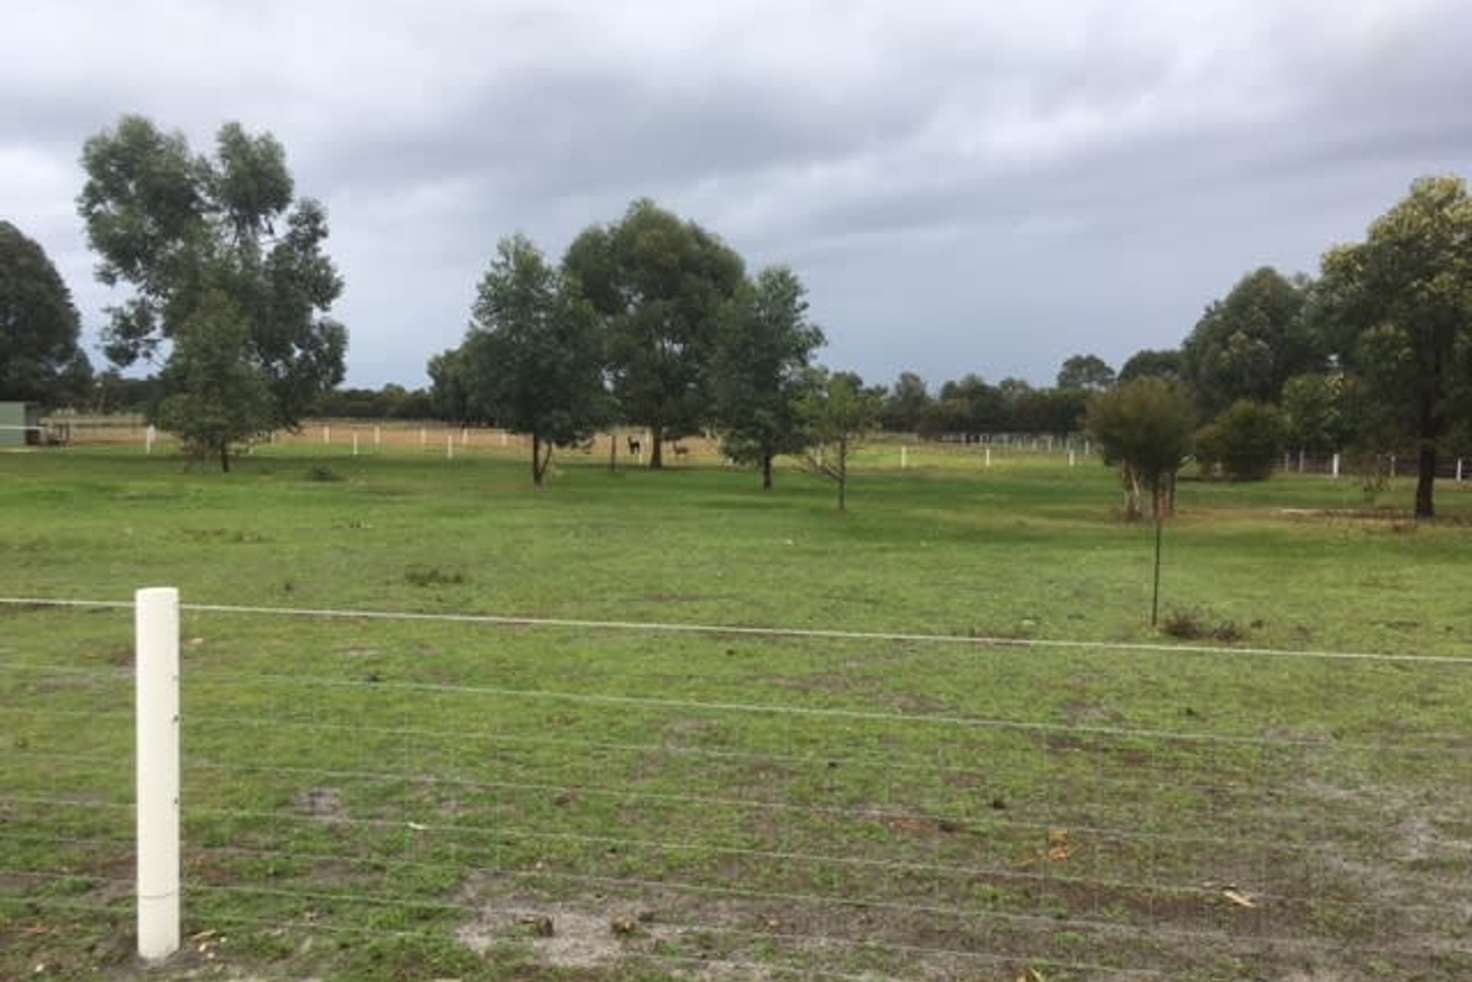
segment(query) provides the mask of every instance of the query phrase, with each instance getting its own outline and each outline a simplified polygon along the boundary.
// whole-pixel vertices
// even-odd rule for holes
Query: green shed
[[[41,434],[39,429],[41,418],[41,408],[38,404],[14,401],[0,401],[0,447],[17,447],[41,442]]]

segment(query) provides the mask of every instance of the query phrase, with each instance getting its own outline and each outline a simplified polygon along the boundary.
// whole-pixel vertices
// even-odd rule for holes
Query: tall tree
[[[884,405],[882,422],[886,429],[897,432],[918,432],[923,417],[932,400],[923,379],[916,373],[905,371],[900,373]]]
[[[846,496],[850,456],[865,434],[877,425],[882,407],[882,397],[879,391],[865,388],[857,375],[818,368],[809,371],[806,391],[802,399],[801,408],[812,446],[807,455],[808,466],[815,473],[834,482],[837,488],[837,509],[846,511]]]
[[[1140,497],[1143,489],[1151,490],[1152,510],[1157,519],[1173,511],[1175,477],[1190,451],[1194,424],[1191,404],[1180,388],[1159,378],[1141,378],[1095,395],[1088,406],[1087,426],[1107,464],[1119,464],[1126,497],[1125,517],[1132,521],[1140,516]]]
[[[947,431],[954,432],[950,427],[956,426],[970,435],[1001,428],[1009,417],[1009,405],[1006,397],[998,388],[991,386],[978,374],[969,373],[960,379],[943,383],[940,392],[940,401],[943,405],[934,415],[947,423]],[[1018,383],[1025,391],[1027,383],[1013,379],[1009,381],[1009,394],[1017,395],[1021,392],[1010,383]]]
[[[464,351],[460,346],[432,356],[427,363],[427,373],[431,380],[430,398],[433,414],[439,419],[462,423],[470,422],[475,419],[471,405]]]
[[[1370,225],[1365,242],[1333,248],[1324,255],[1320,304],[1337,352],[1347,367],[1359,375],[1376,401],[1394,414],[1402,432],[1418,444],[1418,472],[1415,513],[1418,518],[1434,517],[1434,483],[1439,449],[1454,420],[1472,399],[1472,234],[1472,205],[1464,179],[1454,176],[1418,178],[1407,196]]]
[[[1323,368],[1323,346],[1304,315],[1312,284],[1304,277],[1286,278],[1270,267],[1263,267],[1242,278],[1226,297],[1209,305],[1182,347],[1182,372],[1194,390],[1199,406],[1205,415],[1214,415],[1240,399],[1276,403],[1285,380],[1296,374]]]
[[[181,437],[187,450],[202,456],[218,456],[223,471],[229,472],[232,447],[266,431],[272,422],[272,397],[267,376],[251,346],[249,321],[231,298],[219,289],[208,289],[193,308],[187,321],[174,332],[174,350],[162,374],[161,382],[172,394],[162,400],[155,415],[160,425]]]
[[[1090,391],[1100,391],[1114,385],[1116,377],[1114,369],[1098,356],[1091,354],[1073,355],[1064,361],[1056,378],[1056,384],[1059,389],[1074,389]]]
[[[51,406],[84,398],[91,379],[91,365],[78,343],[81,323],[67,287],[43,249],[11,223],[0,220],[0,398],[41,402]]]
[[[1305,373],[1290,378],[1284,386],[1281,403],[1285,419],[1285,434],[1292,447],[1315,453],[1324,453],[1340,449],[1352,435],[1347,428],[1345,375],[1338,373]]]
[[[589,227],[574,240],[564,257],[564,269],[577,278],[589,300],[607,322],[609,366],[614,393],[628,422],[649,427],[651,435],[650,468],[662,468],[662,447],[665,439],[698,431],[709,416],[709,372],[720,310],[735,295],[745,278],[743,261],[725,242],[693,222],[684,222],[646,198],[633,202],[621,220],[610,225]]]
[[[777,455],[799,453],[805,448],[807,439],[799,404],[805,391],[804,376],[814,351],[824,343],[823,331],[809,320],[805,290],[797,276],[787,267],[770,267],[761,271],[754,283],[743,286],[723,311],[713,360],[711,388],[724,451],[732,460],[760,467],[763,490],[772,488],[772,461]]]
[[[281,144],[269,134],[251,135],[234,122],[219,129],[213,157],[193,155],[182,133],[164,134],[147,118],[126,115],[116,127],[88,139],[81,159],[88,178],[77,202],[92,248],[101,256],[96,275],[106,285],[130,284],[133,295],[111,309],[104,338],[109,359],[122,366],[153,356],[191,321],[212,291],[226,295],[248,327],[247,354],[268,380],[272,425],[293,426],[320,395],[341,381],[347,331],[326,313],[342,291],[342,281],[323,249],[328,233],[325,211],[314,199],[293,199],[293,185]]]
[[[532,435],[531,466],[534,486],[542,489],[554,447],[585,441],[603,420],[604,403],[602,349],[596,314],[569,279],[548,263],[538,248],[524,236],[516,235],[500,240],[496,254],[481,281],[463,351],[466,384],[470,405],[507,428]]]

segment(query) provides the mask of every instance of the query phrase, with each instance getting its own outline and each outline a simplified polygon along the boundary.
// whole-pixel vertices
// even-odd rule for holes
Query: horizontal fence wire
[[[656,638],[625,663],[616,651],[569,651],[558,669],[495,681],[515,652],[471,643],[450,660],[394,650],[408,678],[305,651],[290,671],[219,648],[186,655],[182,682],[185,929],[299,939],[315,933],[377,940],[451,938],[482,952],[509,946],[550,968],[640,967],[656,975],[785,978],[1179,978],[1230,961],[1358,979],[1362,964],[1453,976],[1472,967],[1472,913],[1464,894],[1472,837],[1460,789],[1472,772],[1472,737],[1452,712],[1386,729],[1398,699],[1454,704],[1472,685],[1456,657],[533,618],[184,604],[186,614],[242,617],[229,628],[248,639],[256,618],[401,625],[409,639],[422,623],[547,628],[537,652],[592,632],[637,632]],[[131,667],[11,649],[0,663],[0,732],[11,733],[0,803],[0,916],[39,939],[74,918],[105,915],[124,925],[132,909]],[[1253,703],[1224,721],[1068,712],[1062,719],[1007,688],[1044,684],[1056,670],[1202,676],[1223,691],[1279,686],[1308,707],[1384,694],[1348,727],[1254,723]],[[888,690],[809,692],[793,656],[849,645],[843,670],[895,649],[894,667],[953,674],[945,700],[879,698]],[[790,639],[792,648],[750,646],[753,670],[775,678],[741,700],[706,694],[679,638]],[[124,610],[131,602],[2,598],[10,608]],[[537,924],[590,949],[591,962],[568,962]],[[98,618],[95,634],[116,637],[121,625]],[[248,974],[270,978],[271,966],[240,965]],[[1149,688],[1118,697],[1150,705]]]
[[[980,648],[1019,648],[1148,653],[1230,655],[1395,663],[1472,665],[1472,651],[1465,656],[1268,648],[1234,645],[1202,645],[1043,638],[1023,638],[988,635],[952,635],[915,632],[853,631],[834,629],[701,624],[536,617],[516,615],[280,607],[243,605],[180,603],[180,610],[188,612],[351,620],[455,623],[526,627],[570,628],[582,630],[739,636],[817,640],[887,642],[956,645]],[[133,601],[22,597],[0,597],[0,606],[43,609],[49,608],[133,609]]]

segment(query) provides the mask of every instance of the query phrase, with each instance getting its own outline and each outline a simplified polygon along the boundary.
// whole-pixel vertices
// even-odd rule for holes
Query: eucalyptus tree
[[[319,397],[342,380],[347,331],[327,313],[342,292],[343,281],[323,247],[328,235],[326,211],[314,198],[296,198],[283,147],[270,133],[251,134],[237,123],[227,123],[217,132],[213,156],[194,153],[181,133],[165,133],[143,116],[124,116],[115,127],[93,136],[83,147],[82,164],[87,178],[77,202],[90,244],[98,254],[97,279],[109,286],[131,286],[131,294],[108,310],[104,338],[106,355],[119,366],[165,357],[187,324],[237,322],[245,326],[244,354],[266,380],[270,425],[293,427]],[[174,385],[189,386],[196,372],[166,373]]]

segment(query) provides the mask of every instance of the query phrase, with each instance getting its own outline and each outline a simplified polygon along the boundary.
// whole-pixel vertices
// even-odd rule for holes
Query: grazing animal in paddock
[[[630,435],[627,439],[627,445],[630,455],[637,457],[642,457],[642,445],[641,440]]]
[[[672,444],[672,449],[677,459],[682,459],[688,456],[690,452],[689,448],[677,443]]]

